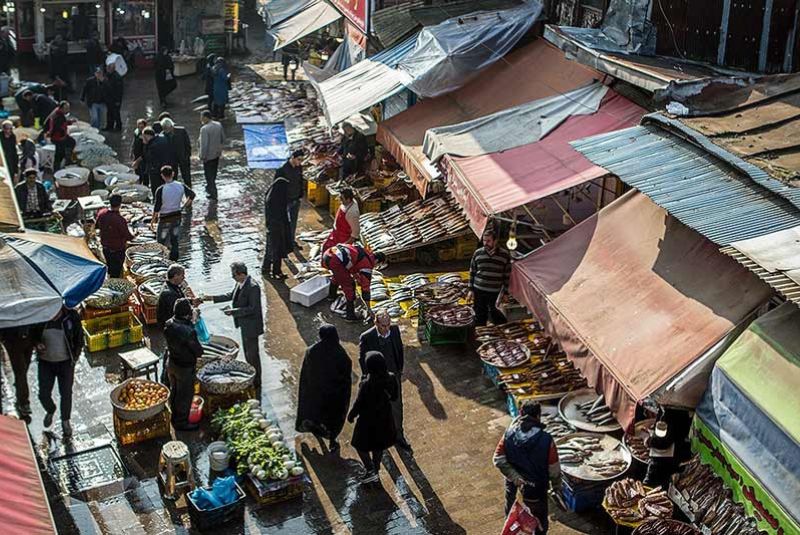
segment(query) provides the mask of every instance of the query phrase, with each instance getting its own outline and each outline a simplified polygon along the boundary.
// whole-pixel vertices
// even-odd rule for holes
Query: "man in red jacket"
[[[61,101],[58,106],[50,115],[46,120],[45,131],[45,137],[51,141],[55,146],[55,152],[53,170],[56,171],[60,169],[62,160],[66,160],[68,164],[72,159],[72,152],[76,144],[75,140],[68,134],[68,127],[71,122],[67,117],[70,111],[70,104],[66,101]]]
[[[120,207],[122,203],[122,198],[120,194],[115,194],[110,197],[110,209],[100,209],[97,216],[96,227],[100,232],[101,243],[108,270],[109,277],[117,279],[121,276],[127,242],[135,238],[128,228],[128,223],[120,213]]]
[[[355,288],[357,282],[360,286],[362,298],[369,310],[370,294],[372,271],[376,264],[385,260],[385,256],[381,253],[374,253],[357,244],[338,244],[331,247],[324,252],[322,258],[322,266],[332,271],[332,287],[341,286],[346,299],[346,321],[358,321],[359,319],[355,314]]]

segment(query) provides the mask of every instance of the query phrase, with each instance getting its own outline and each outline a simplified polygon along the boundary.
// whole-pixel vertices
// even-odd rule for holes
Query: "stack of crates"
[[[143,338],[143,327],[131,310],[123,312],[82,321],[86,346],[89,352],[94,352],[119,347],[130,344],[139,344]]]

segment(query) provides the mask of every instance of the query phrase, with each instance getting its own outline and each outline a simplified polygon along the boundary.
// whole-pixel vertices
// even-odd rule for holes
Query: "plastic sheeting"
[[[353,65],[363,60],[365,52],[363,48],[349,37],[349,33],[345,33],[344,41],[337,48],[322,68],[315,66],[308,62],[303,62],[303,68],[310,81],[315,85],[347,69]]]
[[[263,11],[268,28],[273,26],[301,12],[310,6],[317,3],[317,0],[267,0],[263,7]]]
[[[301,11],[270,28],[267,32],[274,41],[274,50],[278,50],[340,19],[343,15],[324,0],[314,0]]]
[[[3,533],[9,535],[55,535],[57,531],[48,504],[48,500],[40,474],[38,464],[25,422],[18,419],[0,415],[0,475],[0,523]]]
[[[414,50],[400,62],[397,68],[405,85],[417,95],[428,98],[448,93],[460,87],[481,71],[505,56],[528,31],[542,12],[542,4],[537,0],[531,1],[513,9],[476,13],[449,19],[435,26],[424,28],[418,36]]]
[[[534,312],[592,387],[605,395],[605,400],[622,426],[627,429],[633,424],[636,406],[699,359],[771,296],[770,288],[730,258],[722,254],[712,242],[685,226],[639,192],[631,191],[593,216],[512,266],[511,293]],[[673,397],[679,406],[693,408],[700,400],[693,388],[686,393],[674,392]]]
[[[499,152],[539,141],[571,116],[595,114],[608,89],[599,82],[568,93],[538,100],[469,121],[452,125],[433,128],[426,132],[422,150],[430,160],[435,163],[446,154],[463,157]]]
[[[74,307],[98,289],[105,279],[106,267],[94,257],[82,239],[52,234],[27,231],[19,234],[0,234],[0,289],[3,298],[0,304],[0,328],[38,323],[50,320],[63,305]]]
[[[287,160],[290,154],[290,146],[287,139],[286,128],[282,123],[270,123],[272,124],[244,125],[243,129],[248,167],[256,169],[278,169]]]

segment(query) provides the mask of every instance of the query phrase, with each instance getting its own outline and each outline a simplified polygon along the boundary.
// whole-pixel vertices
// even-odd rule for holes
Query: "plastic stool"
[[[169,441],[162,448],[159,461],[159,476],[163,485],[163,498],[171,500],[177,500],[180,496],[179,494],[191,491],[195,488],[195,484],[192,469],[189,450],[185,443],[178,441]]]

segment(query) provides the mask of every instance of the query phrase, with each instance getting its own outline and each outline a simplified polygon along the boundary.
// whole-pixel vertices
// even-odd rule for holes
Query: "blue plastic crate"
[[[519,413],[516,401],[514,397],[510,393],[507,396],[507,408],[509,413],[513,418],[517,417]]]
[[[562,483],[562,494],[565,504],[570,511],[578,513],[599,507],[602,503],[604,498],[606,485],[602,483],[597,483],[586,485],[578,485],[572,486],[567,478],[563,478]]]
[[[500,385],[498,378],[500,374],[499,370],[497,367],[482,361],[484,372],[487,377],[491,380],[494,385],[499,387]]]

